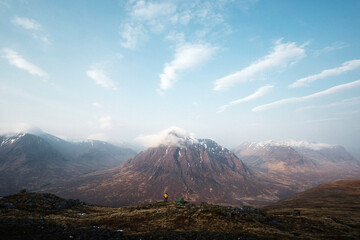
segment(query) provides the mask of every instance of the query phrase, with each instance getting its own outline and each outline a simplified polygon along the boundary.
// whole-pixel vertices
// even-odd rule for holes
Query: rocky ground
[[[88,205],[78,200],[66,200],[50,194],[28,193],[24,191],[14,195],[0,198],[0,239],[115,239],[249,239],[360,239],[360,222],[340,221],[334,216],[326,214],[303,214],[300,209],[288,208],[286,212],[279,212],[273,213],[247,206],[237,207],[220,206],[204,203],[199,204],[183,203],[178,204],[173,202],[146,204],[132,207],[114,208]]]

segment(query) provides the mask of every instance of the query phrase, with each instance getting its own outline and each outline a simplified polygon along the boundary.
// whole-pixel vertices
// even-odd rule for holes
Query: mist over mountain
[[[131,149],[121,148],[105,142],[91,140],[77,143],[69,142],[43,132],[37,132],[38,135],[27,133],[21,133],[10,136],[6,135],[0,136],[0,177],[1,181],[0,190],[0,195],[12,194],[23,188],[30,190],[37,190],[43,187],[56,183],[62,182],[74,177],[77,177],[90,172],[111,168],[119,165],[137,153]]]

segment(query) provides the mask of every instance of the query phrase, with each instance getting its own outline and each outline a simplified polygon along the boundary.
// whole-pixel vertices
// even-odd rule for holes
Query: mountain
[[[296,191],[304,190],[322,183],[330,182],[341,179],[355,179],[360,177],[360,163],[346,151],[344,147],[322,143],[311,143],[304,141],[291,141],[280,143],[273,141],[266,141],[257,143],[244,143],[233,149],[234,153],[239,157],[250,167],[258,171],[258,175],[287,185]]]
[[[45,140],[56,149],[62,153],[67,159],[71,159],[75,163],[81,166],[87,173],[111,168],[118,166],[127,160],[136,155],[135,151],[129,148],[119,147],[109,143],[103,141],[95,140],[88,140],[81,142],[71,142],[65,141],[59,138],[49,134],[45,133],[40,133],[39,136]]]
[[[300,153],[306,157],[311,159],[316,162],[317,165],[328,168],[335,168],[343,167],[347,168],[360,167],[359,161],[348,152],[346,150],[343,146],[326,144],[324,143],[311,143],[304,141],[289,141],[284,143],[284,144],[293,148]]]
[[[342,180],[327,184],[323,184],[311,189],[296,194],[288,198],[265,207],[268,212],[276,213],[293,211],[291,210],[296,209],[301,210],[301,215],[323,215],[327,217],[332,216],[338,217],[339,221],[344,221],[344,217],[349,222],[351,222],[351,218],[356,217],[358,222],[360,219],[360,180]]]
[[[37,135],[28,133],[21,133],[10,136],[0,136],[0,179],[2,184],[0,186],[0,195],[4,195],[14,193],[24,188],[31,190],[35,190],[79,176],[94,171],[111,168],[120,164],[136,154],[134,151],[117,147],[108,143],[97,141],[91,141],[79,143],[68,142],[46,133],[41,133]]]
[[[249,166],[253,167],[263,172],[286,172],[290,174],[301,172],[305,172],[313,170],[317,168],[317,166],[315,162],[301,154],[291,147],[285,145],[279,144],[273,141],[265,141],[267,142],[253,143],[244,143],[239,146],[233,150],[235,154],[242,158],[245,163]]]
[[[208,139],[196,139],[179,134],[175,131],[170,131],[166,137],[169,141],[150,148],[140,153],[119,167],[111,169],[88,174],[55,187],[46,190],[64,197],[79,198],[84,201],[92,203],[110,206],[122,206],[162,200],[163,193],[167,192],[171,201],[183,196],[187,201],[198,202],[204,201],[221,204],[241,204],[245,202],[255,204],[262,201],[275,201],[281,194],[285,194],[280,187],[276,191],[256,177],[244,163],[234,154],[227,149]]]
[[[13,193],[20,190],[22,188],[35,189],[61,181],[77,174],[76,168],[62,154],[41,138],[37,136],[29,134],[20,134],[10,137],[0,137],[0,180],[2,184],[0,186],[0,194],[3,195]]]

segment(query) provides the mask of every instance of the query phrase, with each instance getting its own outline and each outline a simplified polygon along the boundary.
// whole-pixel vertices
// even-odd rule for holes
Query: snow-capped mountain
[[[68,142],[54,136],[41,132],[37,132],[37,135],[28,133],[22,133],[0,136],[0,183],[0,195],[11,194],[25,188],[29,190],[36,190],[42,187],[61,182],[80,175],[99,170],[111,168],[119,165],[136,154],[134,151],[114,146],[108,143],[97,141],[77,143]]]
[[[317,166],[312,160],[304,156],[291,147],[274,141],[264,141],[266,142],[252,143],[244,143],[233,149],[234,153],[242,159],[247,165],[256,169],[263,172],[278,172],[290,174],[315,170]]]
[[[248,167],[237,157],[231,152],[214,141],[207,139],[198,139],[180,134],[176,131],[171,131],[161,137],[167,141],[159,141],[156,145],[140,153],[119,167],[86,175],[62,185],[48,190],[65,197],[75,197],[93,203],[114,206],[130,205],[161,200],[164,193],[167,192],[171,201],[183,196],[186,200],[197,202],[204,201],[225,204],[232,204],[255,203],[280,199],[276,194],[282,194],[282,189],[274,190],[252,174]]]
[[[251,161],[249,162],[245,159],[254,159],[254,156],[263,156],[262,160],[269,163],[269,159],[265,155],[278,153],[277,160],[288,163],[292,163],[292,159],[283,151],[293,152],[301,155],[305,162],[312,162],[314,166],[321,169],[328,168],[338,168],[339,166],[352,168],[353,167],[360,167],[359,162],[349,153],[348,153],[344,147],[337,145],[333,145],[325,143],[321,143],[302,141],[297,141],[292,140],[283,142],[267,141],[255,143],[245,142],[232,150],[240,157],[243,158],[245,162],[251,166],[253,165]],[[284,153],[281,154],[280,151]]]
[[[341,179],[354,179],[360,177],[360,163],[346,151],[344,147],[340,146],[322,143],[312,143],[305,141],[292,141],[283,142],[267,141],[256,143],[244,143],[233,149],[234,153],[240,158],[250,167],[256,170],[264,176],[271,179],[292,185],[294,189],[298,187],[305,189],[316,185],[316,184],[329,182]]]

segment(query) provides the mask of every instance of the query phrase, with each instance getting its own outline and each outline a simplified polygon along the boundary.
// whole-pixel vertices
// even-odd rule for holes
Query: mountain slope
[[[292,209],[297,209],[301,210],[302,214],[309,215],[313,214],[329,216],[346,217],[349,221],[351,217],[356,217],[358,222],[360,219],[360,180],[342,180],[333,183],[323,184],[303,192],[298,193],[288,198],[265,207],[264,209],[274,213],[292,211]]]
[[[46,186],[68,180],[68,179],[99,170],[111,168],[120,164],[136,154],[135,152],[129,149],[120,148],[104,142],[96,141],[77,143],[68,142],[49,134],[43,133],[37,135],[26,133],[22,133],[11,136],[0,136],[0,179],[2,184],[0,186],[0,196],[17,192],[21,189],[25,188],[29,190],[37,190]]]
[[[287,182],[295,188],[299,190],[303,190],[310,187],[316,186],[317,184],[335,181],[341,179],[355,179],[360,177],[360,163],[346,151],[342,146],[338,146],[321,143],[311,143],[304,141],[291,141],[280,143],[272,141],[266,141],[258,143],[244,143],[235,148],[234,151],[246,164],[258,171],[265,177],[279,181],[284,183]]]
[[[174,143],[151,148],[140,153],[119,167],[113,169],[97,172],[75,179],[55,188],[47,190],[65,197],[75,197],[88,202],[111,206],[121,206],[162,200],[162,195],[166,192],[170,195],[169,200],[174,200],[179,197],[183,197],[187,200],[197,202],[204,201],[222,204],[243,204],[244,201],[254,203],[255,198],[264,201],[273,201],[278,199],[279,190],[275,194],[272,189],[266,188],[264,183],[254,176],[241,160],[228,150],[220,146],[216,142],[206,139],[195,139],[176,135],[173,131],[168,136],[181,140]]]
[[[316,170],[317,166],[312,160],[306,157],[298,152],[290,146],[282,145],[276,143],[272,141],[257,143],[244,143],[233,150],[235,154],[242,158],[247,165],[252,167],[263,172],[279,172],[290,174],[302,173],[310,171]]]
[[[72,176],[78,175],[74,167],[62,154],[41,138],[30,134],[18,134],[18,135],[8,138],[1,137],[0,152],[0,182],[2,183],[0,186],[0,195],[9,194],[18,191],[22,188],[27,188],[30,190],[38,189],[47,185],[62,181]]]

